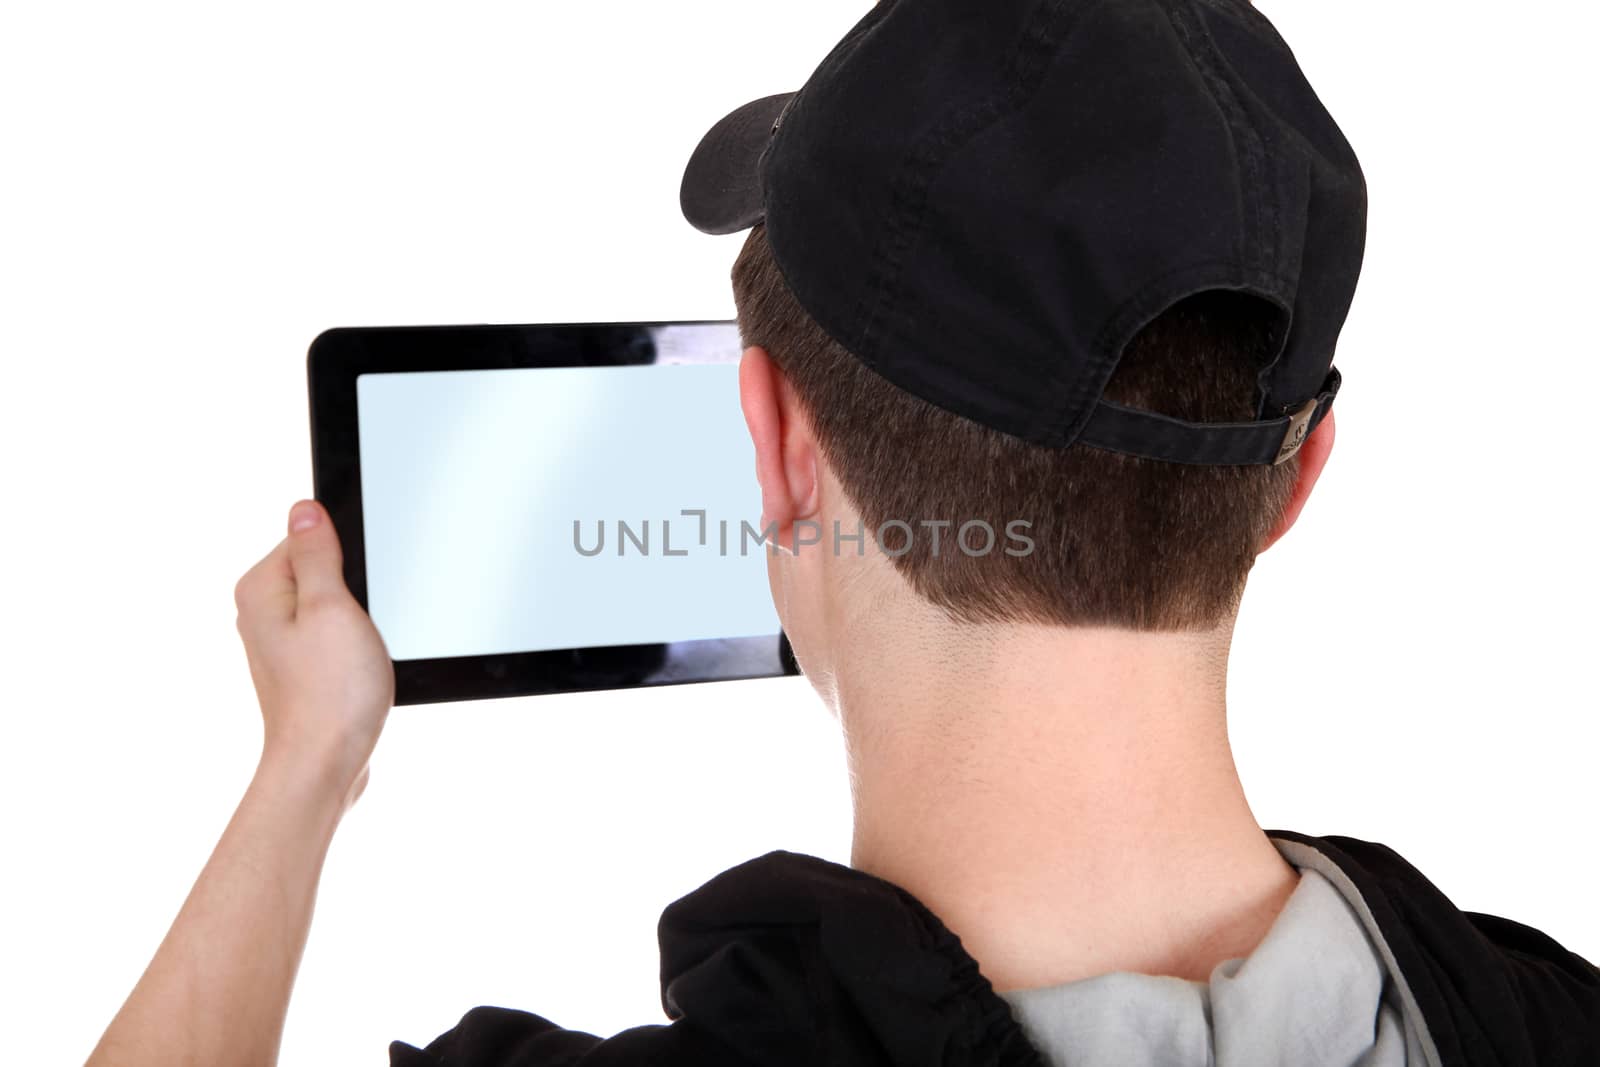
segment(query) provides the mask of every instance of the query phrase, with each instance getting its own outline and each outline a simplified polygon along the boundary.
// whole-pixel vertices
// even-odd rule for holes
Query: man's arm
[[[339,542],[323,508],[304,501],[292,511],[290,535],[240,581],[236,591],[241,633],[264,718],[263,755],[244,797],[158,952],[90,1058],[89,1067],[275,1064],[289,995],[306,940],[322,865],[337,823],[365,785],[365,768],[393,699],[393,668],[375,628],[344,586]]]

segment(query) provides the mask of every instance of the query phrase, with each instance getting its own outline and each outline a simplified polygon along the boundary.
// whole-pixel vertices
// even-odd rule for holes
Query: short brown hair
[[[914,537],[893,563],[915,590],[960,620],[1018,621],[1155,630],[1207,629],[1235,610],[1254,557],[1287,504],[1298,469],[1298,457],[1278,466],[1194,466],[1144,459],[1078,445],[1057,449],[1033,445],[932,405],[887,382],[846,351],[801,308],[780,272],[761,226],[750,232],[732,271],[742,341],[765,348],[795,389],[827,461],[871,532],[890,522],[981,521],[997,532],[1021,519],[1034,546],[1028,555],[952,551],[949,536],[937,557],[930,537]],[[1127,347],[1104,396],[1119,403],[1195,422],[1253,418],[1256,375],[1266,357],[1271,325],[1258,299],[1237,292],[1211,291],[1182,300],[1146,326]]]

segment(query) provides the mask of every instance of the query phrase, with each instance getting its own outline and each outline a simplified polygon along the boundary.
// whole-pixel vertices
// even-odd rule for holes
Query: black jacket
[[[1043,1060],[954,934],[913,896],[887,881],[819,858],[777,851],[728,870],[666,908],[659,923],[663,1004],[671,1023],[634,1027],[607,1039],[561,1027],[536,1015],[502,1008],[478,1007],[422,1051],[397,1041],[391,1047],[391,1067],[791,1067],[957,1067],[1042,1067]],[[1321,854],[1324,872],[1348,878],[1364,903],[1411,1010],[1421,1015],[1440,1067],[1597,1067],[1600,1063],[1600,970],[1535,929],[1505,919],[1459,910],[1422,875],[1386,846],[1358,840],[1272,831],[1269,836]]]

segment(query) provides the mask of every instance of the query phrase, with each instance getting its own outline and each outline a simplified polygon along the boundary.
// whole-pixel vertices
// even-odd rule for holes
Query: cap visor
[[[719,121],[705,134],[687,164],[680,191],[680,206],[687,221],[698,229],[710,234],[728,234],[750,228],[762,220],[764,209],[758,162],[771,140],[775,123],[794,94],[788,93],[762,98],[742,106]]]

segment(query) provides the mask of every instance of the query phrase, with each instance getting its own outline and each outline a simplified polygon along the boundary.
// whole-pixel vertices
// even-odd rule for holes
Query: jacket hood
[[[730,869],[666,908],[660,921],[662,1004],[672,1024],[646,1024],[603,1039],[521,1010],[478,1007],[423,1050],[395,1041],[390,1049],[393,1067],[813,1067],[1043,1067],[1043,1059],[955,934],[914,897],[886,880],[816,857],[778,850]],[[1407,862],[1382,844],[1272,830],[1268,835],[1295,866],[1315,868],[1341,889],[1366,928],[1409,1019],[1421,1020],[1421,1067],[1593,1067],[1600,1062],[1600,970],[1536,929],[1498,917],[1462,911]]]
[[[662,1000],[667,1016],[711,1029],[736,1051],[757,1063],[956,1065],[995,1067],[1043,1067],[1042,1059],[954,933],[907,891],[874,876],[820,858],[779,850],[734,867],[667,907],[660,920]]]

